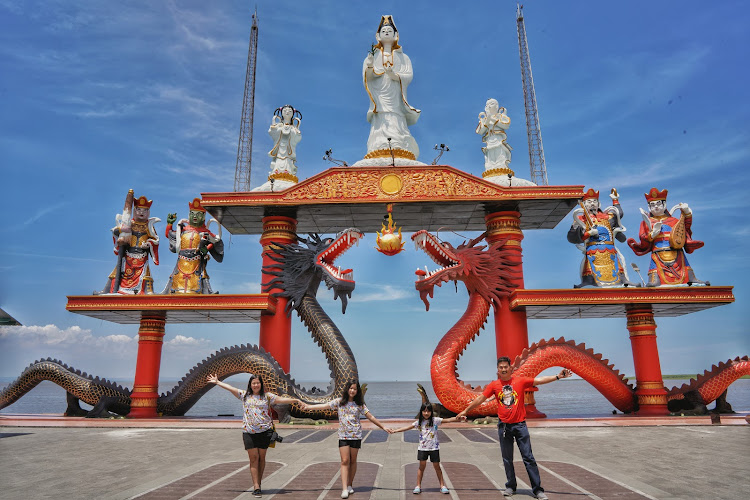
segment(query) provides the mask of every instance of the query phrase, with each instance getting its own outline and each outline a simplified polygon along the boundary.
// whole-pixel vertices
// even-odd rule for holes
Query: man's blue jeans
[[[517,443],[532,486],[532,490],[535,495],[543,490],[540,483],[540,476],[537,464],[532,453],[530,441],[530,436],[527,428],[526,421],[522,422],[510,424],[498,423],[498,431],[501,450],[507,481],[505,486],[515,491],[517,487],[517,483],[513,461],[513,447],[514,439]]]

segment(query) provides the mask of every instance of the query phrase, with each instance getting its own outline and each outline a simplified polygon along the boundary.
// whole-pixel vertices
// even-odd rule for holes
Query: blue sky
[[[252,7],[249,2],[182,2],[0,1],[0,165],[7,209],[0,255],[0,305],[25,326],[0,329],[0,376],[13,377],[36,358],[52,356],[95,375],[133,380],[137,326],[112,324],[65,312],[66,295],[88,294],[102,287],[115,262],[109,231],[128,187],[154,200],[152,215],[161,217],[160,233],[169,212],[187,215],[187,203],[202,192],[232,190]],[[745,220],[750,155],[748,61],[750,10],[744,2],[532,2],[526,2],[525,15],[550,183],[620,190],[628,236],[636,236],[645,193],[653,186],[670,189],[668,204],[688,202],[694,211],[694,237],[707,244],[689,257],[698,277],[718,285],[734,285],[737,303],[682,317],[657,319],[659,352],[664,373],[697,373],[717,362],[750,352],[747,330],[748,261],[745,252],[750,234]],[[496,97],[513,120],[508,135],[517,176],[530,177],[513,2],[273,2],[259,2],[260,33],[254,130],[253,187],[268,175],[271,141],[266,132],[274,109],[289,102],[302,111],[302,140],[297,149],[300,179],[309,177],[331,166],[321,159],[326,149],[352,164],[366,152],[368,100],[361,82],[361,67],[382,13],[394,15],[402,45],[415,67],[408,101],[423,112],[412,130],[426,163],[432,162],[436,142],[450,146],[441,162],[479,176],[483,170],[482,142],[473,130],[486,98]],[[411,246],[394,258],[374,251],[374,233],[341,260],[356,271],[357,287],[345,316],[324,289],[320,299],[351,344],[363,380],[428,380],[430,356],[441,336],[466,308],[466,292],[439,288],[428,313],[414,290],[414,269],[429,262]],[[161,377],[179,377],[219,347],[258,341],[258,325],[167,326]],[[554,229],[524,234],[526,288],[567,288],[578,282],[579,251],[565,239],[569,216]],[[624,373],[634,373],[625,319],[606,320],[530,321],[529,341],[565,335],[604,354]],[[225,262],[209,264],[213,287],[223,293],[257,293],[260,289],[260,248],[256,237],[226,235]],[[328,379],[325,360],[295,316],[292,337],[292,373],[299,381]],[[492,321],[458,364],[465,380],[494,379],[494,337]],[[162,288],[176,260],[163,243],[160,266],[151,266],[157,288]],[[624,255],[645,270],[648,262],[622,246]]]

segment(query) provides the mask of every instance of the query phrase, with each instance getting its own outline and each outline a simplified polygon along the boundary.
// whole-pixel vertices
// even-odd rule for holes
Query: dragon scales
[[[428,297],[433,297],[434,287],[449,281],[462,281],[470,294],[466,311],[454,326],[445,334],[436,347],[431,360],[431,379],[434,392],[441,403],[449,412],[458,413],[480,394],[482,387],[472,387],[459,379],[457,365],[460,356],[487,321],[491,305],[496,304],[503,295],[508,295],[514,287],[512,282],[517,273],[513,267],[518,264],[510,258],[507,250],[503,248],[505,241],[496,242],[488,246],[476,246],[485,235],[455,247],[423,230],[412,235],[416,248],[423,251],[441,267],[431,272],[417,270],[418,280],[414,284],[429,311]],[[634,389],[617,369],[599,354],[584,345],[560,338],[540,341],[526,349],[514,360],[515,373],[521,376],[534,377],[547,368],[556,366],[568,368],[587,381],[620,411],[632,412],[637,410],[637,400]],[[750,362],[747,356],[718,364],[689,384],[671,389],[668,394],[668,400],[681,399],[690,391],[697,392],[704,405],[716,400],[729,385],[741,376],[750,374]],[[497,415],[497,402],[493,397],[475,409],[470,416]]]
[[[267,291],[276,286],[282,290],[274,295],[288,297],[287,314],[295,309],[327,359],[331,370],[332,382],[326,391],[316,390],[308,391],[297,384],[266,351],[257,346],[245,345],[223,348],[193,367],[173,389],[157,398],[157,411],[161,415],[183,416],[213,385],[206,382],[208,374],[216,374],[222,380],[238,373],[252,373],[260,375],[269,391],[299,399],[308,404],[316,404],[329,401],[339,396],[347,382],[358,379],[357,365],[351,350],[341,333],[314,297],[322,280],[334,293],[334,297],[341,299],[343,312],[354,288],[351,270],[341,271],[333,265],[336,259],[360,240],[363,234],[355,229],[349,229],[332,238],[321,239],[318,235],[310,235],[310,239],[298,238],[307,248],[296,244],[271,247],[275,254],[271,257],[280,264],[281,270],[270,270],[275,277],[264,286]],[[49,358],[32,363],[16,380],[0,391],[0,408],[5,408],[19,399],[43,380],[51,381],[65,389],[69,393],[67,415],[85,414],[90,417],[106,415],[108,411],[124,415],[130,412],[130,389],[70,367],[58,360]],[[329,418],[336,416],[334,411],[306,411],[293,404],[287,412],[294,417]],[[87,414],[78,405],[78,399],[94,406]]]

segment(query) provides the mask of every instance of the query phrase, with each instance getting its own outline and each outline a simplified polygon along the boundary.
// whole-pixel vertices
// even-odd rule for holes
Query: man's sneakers
[[[536,499],[539,500],[548,500],[548,498],[546,494],[542,491],[541,491],[536,494]]]
[[[413,493],[414,494],[420,494],[421,492],[421,488],[418,486],[414,488]]]
[[[449,490],[446,486],[442,486],[440,490],[441,493],[444,494],[449,494]]]
[[[261,489],[257,488],[259,489],[254,489],[252,493],[254,497],[260,498],[261,496],[262,498],[262,493]]]
[[[352,486],[350,486],[352,485],[348,486],[347,490],[350,495],[353,494],[354,494],[354,490]]]
[[[341,494],[341,498],[343,499],[347,499],[349,497],[349,493],[348,490],[343,490]]]
[[[503,496],[508,497],[512,496],[515,494],[515,490],[512,488],[508,487],[502,491]]]

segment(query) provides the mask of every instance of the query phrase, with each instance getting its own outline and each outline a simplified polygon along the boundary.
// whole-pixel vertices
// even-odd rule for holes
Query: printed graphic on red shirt
[[[510,380],[504,381],[498,379],[487,385],[483,393],[486,397],[495,396],[498,402],[497,408],[499,420],[506,423],[517,423],[525,420],[526,416],[524,401],[524,391],[533,386],[534,379],[525,377],[512,377]]]
[[[508,409],[512,409],[512,408],[518,400],[518,395],[511,385],[504,385],[502,389],[502,396],[501,403]]]

